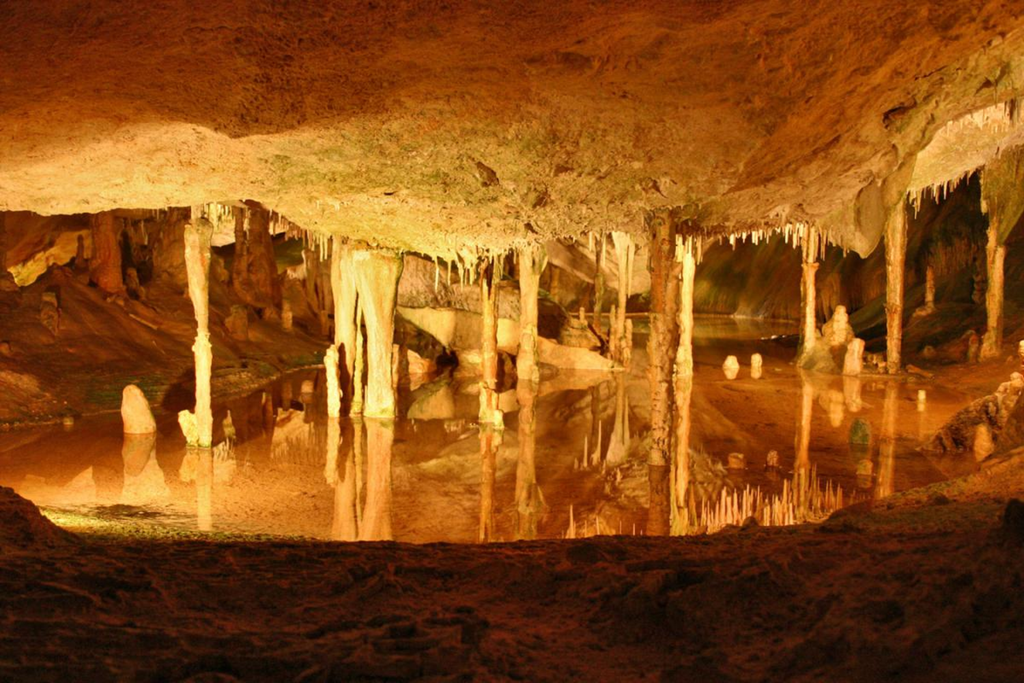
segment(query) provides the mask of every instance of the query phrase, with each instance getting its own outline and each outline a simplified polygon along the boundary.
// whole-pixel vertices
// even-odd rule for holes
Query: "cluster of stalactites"
[[[936,184],[923,187],[910,191],[909,196],[910,203],[914,210],[915,217],[919,214],[921,206],[926,198],[930,198],[933,202],[938,203],[946,200],[962,183],[968,179],[975,173],[977,169],[971,169],[964,172],[954,178]]]

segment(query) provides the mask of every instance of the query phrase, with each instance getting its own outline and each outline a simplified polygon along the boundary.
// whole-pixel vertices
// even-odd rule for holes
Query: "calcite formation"
[[[127,385],[122,392],[121,413],[123,424],[124,433],[136,435],[141,434],[151,434],[156,432],[156,424],[148,401],[141,389],[135,385]]]

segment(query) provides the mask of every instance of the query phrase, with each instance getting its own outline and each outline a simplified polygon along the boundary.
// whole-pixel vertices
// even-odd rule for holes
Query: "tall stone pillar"
[[[354,253],[353,260],[359,302],[366,328],[367,356],[367,378],[364,411],[365,417],[382,418],[394,418],[396,411],[396,404],[393,380],[392,350],[394,335],[394,317],[397,299],[398,282],[404,266],[400,254],[382,250],[361,250]]]
[[[693,385],[693,331],[694,327],[693,300],[696,262],[693,237],[677,244],[676,257],[681,266],[681,277],[679,289],[679,335],[675,363],[675,406],[676,418],[675,441],[675,456],[673,460],[673,498],[675,502],[674,516],[676,530],[682,532],[689,528],[690,517],[689,506],[691,405]]]
[[[339,385],[344,403],[351,405],[353,397],[353,376],[355,363],[357,295],[352,252],[351,247],[335,236],[332,241],[332,249],[330,269],[330,278],[333,294],[335,326],[334,344],[339,357]]]
[[[901,366],[901,351],[904,301],[904,282],[907,235],[907,223],[906,202],[902,199],[885,225],[886,298],[887,343],[886,366],[888,374],[897,374]]]
[[[818,238],[817,231],[811,226],[802,244],[801,314],[800,345],[797,364],[802,365],[810,358],[817,341],[816,292],[816,273],[819,267],[817,262],[818,246]]]
[[[675,227],[673,218],[668,211],[653,211],[644,216],[651,236],[651,293],[650,334],[648,344],[649,369],[648,374],[651,393],[651,448],[648,461],[650,465],[666,467],[671,463],[670,450],[672,431],[672,376],[674,352],[677,348],[678,322],[676,318],[676,312],[679,299],[674,266]]]
[[[196,399],[194,412],[184,411],[179,412],[179,422],[190,446],[208,448],[212,447],[212,426],[213,422],[211,404],[212,349],[209,330],[209,278],[212,226],[206,218],[194,216],[185,229],[184,239],[188,289],[197,322],[197,332],[194,344]]]
[[[503,417],[498,405],[498,359],[497,336],[497,283],[500,277],[495,275],[496,268],[493,260],[485,259],[480,262],[479,279],[481,290],[482,324],[481,353],[481,385],[479,419],[481,425],[497,429],[503,428]]]
[[[596,265],[594,279],[594,290],[593,323],[594,328],[600,337],[603,333],[603,302],[605,294],[605,281],[604,268],[606,252],[606,236],[602,231],[598,236],[599,241],[595,247],[595,257]]]

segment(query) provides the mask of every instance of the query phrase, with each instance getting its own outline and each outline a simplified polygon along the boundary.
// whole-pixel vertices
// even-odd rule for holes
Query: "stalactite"
[[[498,405],[498,360],[497,337],[497,284],[500,280],[500,265],[488,258],[482,258],[479,267],[480,271],[479,276],[481,291],[482,321],[481,356],[481,372],[479,421],[481,425],[499,429],[503,428],[503,417]]]
[[[596,261],[594,281],[594,293],[593,322],[594,328],[599,336],[603,335],[603,305],[605,294],[605,278],[604,271],[606,256],[606,247],[607,239],[603,232],[598,235],[598,242],[596,246]]]
[[[121,223],[111,211],[90,215],[90,224],[92,240],[92,256],[89,262],[90,279],[105,295],[123,295],[125,290],[122,271]]]
[[[392,377],[393,367],[392,359],[394,332],[394,316],[397,299],[398,282],[403,268],[403,261],[399,254],[382,250],[359,250],[353,254],[353,267],[356,277],[357,294],[366,329],[367,355],[367,379],[364,412],[367,417],[382,418],[391,418],[395,416],[396,408]]]
[[[610,346],[612,359],[625,365],[628,361],[631,351],[631,340],[626,338],[626,322],[627,304],[632,273],[632,263],[635,246],[631,234],[616,231],[611,234],[616,255],[618,276],[618,302],[610,336]]]
[[[889,374],[899,373],[901,363],[902,326],[907,229],[906,203],[902,199],[888,220],[885,229],[886,295],[887,346],[886,357],[886,366]]]
[[[520,305],[520,342],[517,360],[517,374],[520,381],[526,380],[538,382],[540,378],[537,362],[538,304],[540,278],[546,264],[546,256],[542,246],[531,245],[521,249],[519,265]]]
[[[354,387],[353,378],[355,362],[357,293],[351,247],[335,236],[331,250],[330,279],[334,304],[334,343],[339,359],[339,387],[344,403],[352,404]]]

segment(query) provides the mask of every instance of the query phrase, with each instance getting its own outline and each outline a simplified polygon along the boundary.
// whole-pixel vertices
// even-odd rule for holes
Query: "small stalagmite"
[[[761,354],[755,352],[751,357],[751,363],[750,374],[752,379],[760,379],[763,374],[763,360]]]
[[[336,345],[331,345],[326,349],[324,357],[324,363],[326,375],[327,393],[327,413],[329,417],[334,418],[339,417],[341,413],[341,393],[339,383],[339,354]]]
[[[156,432],[156,424],[148,401],[139,387],[135,385],[129,385],[124,388],[122,395],[121,412],[125,434],[150,434]]]
[[[865,342],[859,338],[853,338],[848,344],[844,360],[843,373],[847,377],[858,376],[862,373]]]
[[[740,367],[737,357],[733,355],[728,356],[723,364],[722,368],[725,375],[728,380],[735,380],[739,373]]]

